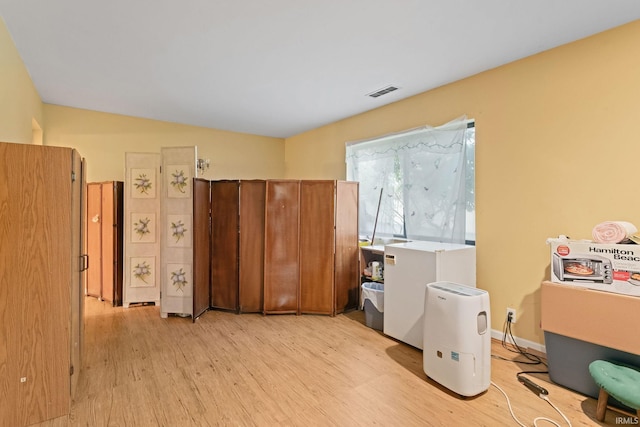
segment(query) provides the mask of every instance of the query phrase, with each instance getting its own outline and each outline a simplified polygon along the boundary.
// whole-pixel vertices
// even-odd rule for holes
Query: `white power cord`
[[[520,421],[518,419],[515,415],[512,408],[509,398],[505,391],[492,381],[491,380],[491,384],[495,387],[503,394],[506,399],[510,413],[512,417],[520,426],[524,427],[528,427]],[[570,427],[572,427],[571,423],[565,415],[550,401],[546,395],[540,394],[539,397],[549,403],[564,419]],[[538,427],[538,421],[545,421],[550,423],[558,427],[562,427],[557,422],[548,418],[544,417],[538,417],[533,420],[533,426]]]

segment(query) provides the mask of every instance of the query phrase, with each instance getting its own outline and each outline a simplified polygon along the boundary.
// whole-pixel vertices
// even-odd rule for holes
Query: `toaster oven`
[[[609,284],[613,283],[613,271],[610,259],[596,255],[588,254],[581,255],[563,256],[553,253],[553,269],[557,278],[562,281],[587,282]]]

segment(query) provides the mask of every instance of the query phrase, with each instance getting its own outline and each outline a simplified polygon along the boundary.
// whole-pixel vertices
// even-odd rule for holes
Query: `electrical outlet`
[[[514,324],[516,323],[516,310],[512,308],[507,308],[507,313],[506,311],[507,319],[509,318],[509,315],[511,315],[511,323]]]

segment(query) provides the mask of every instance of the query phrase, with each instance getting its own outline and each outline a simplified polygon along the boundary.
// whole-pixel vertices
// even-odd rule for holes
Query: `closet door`
[[[115,245],[117,241],[117,213],[116,215],[117,201],[115,191],[115,187],[113,181],[100,184],[102,189],[101,196],[101,260],[102,282],[102,289],[99,296],[104,300],[116,305],[115,289],[116,253]]]
[[[83,328],[84,302],[84,281],[87,257],[84,253],[86,222],[84,192],[86,187],[85,176],[85,163],[77,151],[72,150],[72,168],[71,207],[71,240],[72,244],[71,251],[71,315],[70,348],[70,372],[71,378],[70,391],[72,398],[75,394],[81,367],[81,354],[84,332]]]
[[[334,314],[334,260],[335,238],[335,181],[321,181],[305,180],[301,182],[300,199],[300,313]]]
[[[210,300],[210,249],[211,245],[210,234],[210,185],[209,181],[202,179],[194,178],[193,188],[194,190],[193,222],[194,232],[193,236],[194,278],[193,303],[193,319],[194,321],[209,308]]]
[[[262,180],[241,180],[240,185],[240,249],[239,262],[240,266],[239,273],[239,312],[262,312],[264,304],[263,294],[264,290],[264,244],[265,222],[265,198],[266,182]]]
[[[89,267],[87,274],[87,295],[94,296],[111,303],[115,306],[122,304],[123,260],[123,182],[112,182],[90,183],[86,185],[88,198],[87,203],[87,223]]]
[[[78,271],[79,259],[72,256],[80,251],[72,240],[81,231],[72,229],[74,211],[72,207],[73,151],[67,148],[0,143],[0,204],[2,211],[0,218],[0,268],[1,274],[0,297],[0,388],[3,398],[0,404],[0,426],[22,426],[34,424],[69,413],[71,389],[70,367],[71,362],[72,291],[80,292]],[[80,367],[74,366],[78,373]]]
[[[102,183],[89,183],[87,186],[87,250],[89,265],[87,272],[87,285],[86,294],[95,297],[100,298],[102,294],[102,234],[103,230],[102,203]]]
[[[239,223],[239,181],[211,181],[211,224],[212,236],[211,265],[211,307],[215,308],[238,311],[239,273],[238,269],[239,261],[238,255],[239,247],[238,233]]]
[[[336,235],[335,258],[335,313],[340,313],[346,310],[355,309],[359,306],[360,286],[359,250],[358,241],[358,190],[359,186],[357,182],[336,181]]]
[[[99,295],[102,299],[112,303],[114,302],[114,273],[115,253],[114,249],[115,237],[114,225],[116,221],[114,199],[114,191],[113,182],[100,184],[102,189],[101,196],[101,259],[102,281],[102,289]]]
[[[299,313],[299,204],[300,182],[292,180],[268,180],[266,184],[265,233],[264,301],[264,313]]]

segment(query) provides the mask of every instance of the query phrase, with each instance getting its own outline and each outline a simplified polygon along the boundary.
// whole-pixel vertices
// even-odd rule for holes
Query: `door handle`
[[[80,256],[80,263],[81,265],[80,272],[82,272],[86,271],[89,267],[89,256],[86,254],[84,254]]]

